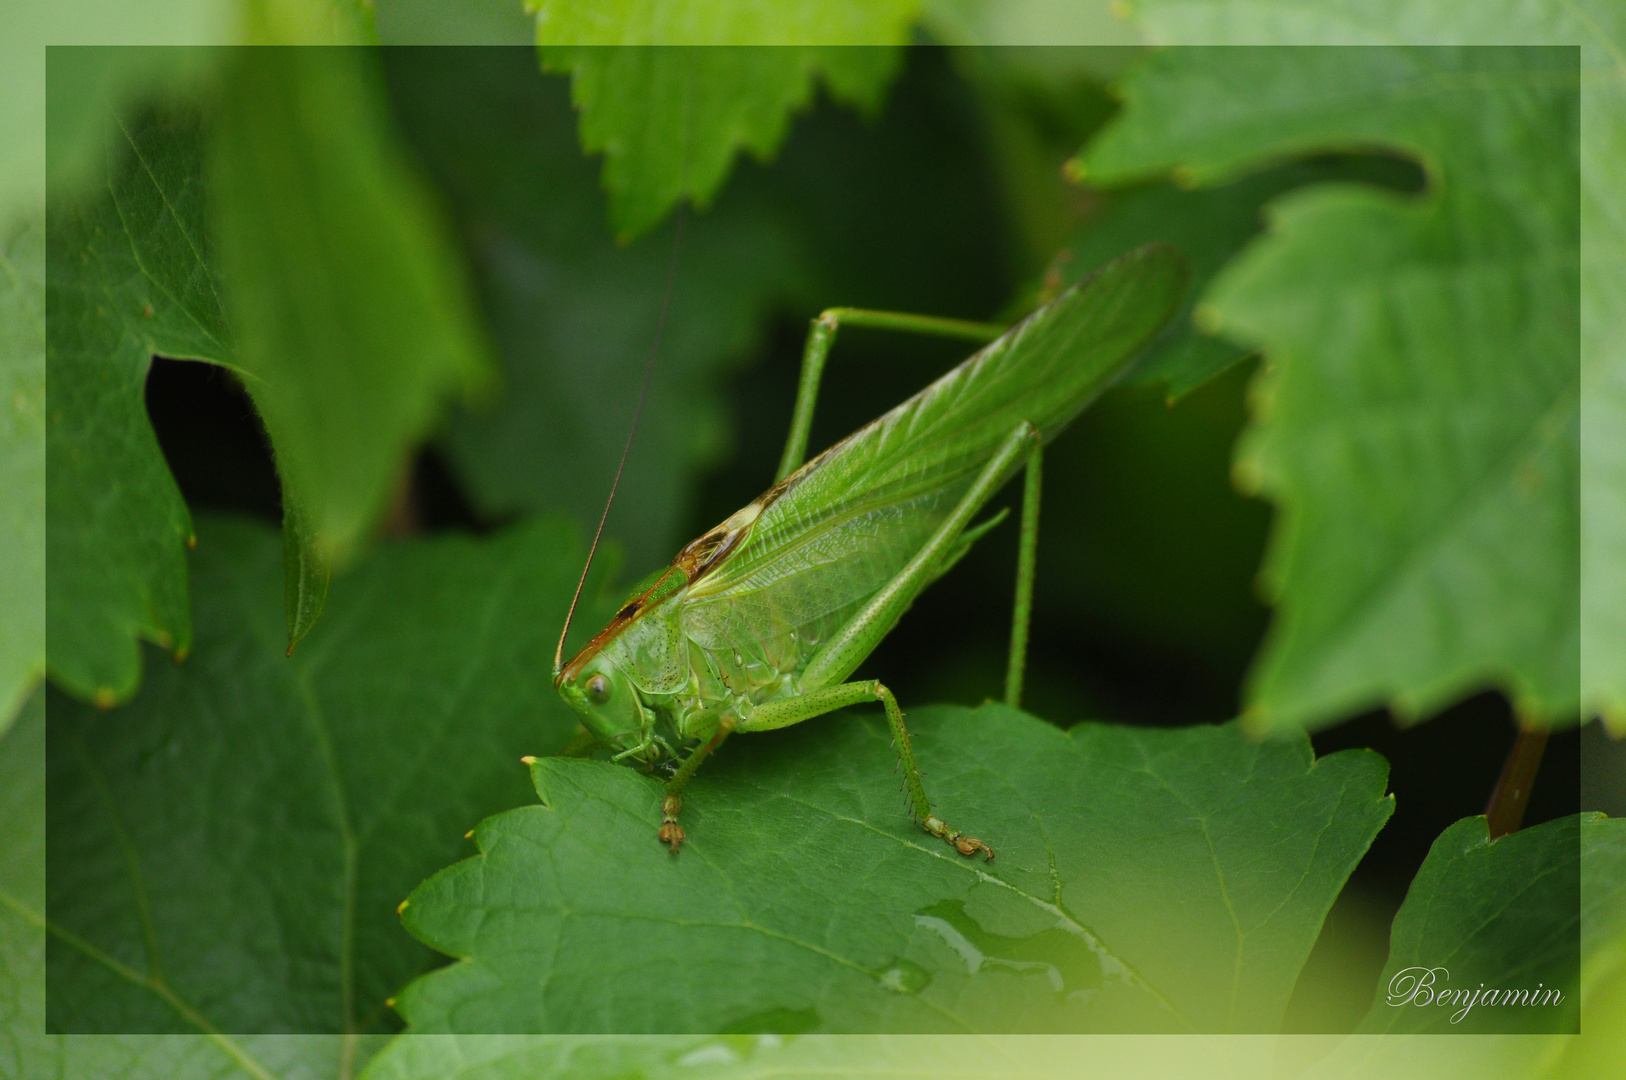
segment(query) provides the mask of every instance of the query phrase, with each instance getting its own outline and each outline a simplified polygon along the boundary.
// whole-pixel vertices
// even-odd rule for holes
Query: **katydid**
[[[668,567],[638,585],[606,627],[564,665],[562,633],[554,664],[556,689],[582,719],[584,734],[642,769],[670,768],[658,837],[676,853],[685,836],[678,822],[684,788],[704,760],[731,734],[774,730],[858,703],[880,701],[902,768],[906,797],[917,823],[967,856],[995,854],[985,842],[949,826],[928,801],[899,704],[878,679],[848,680],[918,596],[1005,514],[973,526],[972,517],[1019,471],[1026,468],[1015,602],[1004,700],[1016,707],[1020,700],[1035,564],[1042,447],[1115,379],[1177,308],[1186,284],[1185,261],[1175,249],[1154,245],[1126,253],[1010,329],[929,317],[834,309],[813,320],[790,433],[775,481],[764,494],[683,548]],[[824,358],[843,323],[994,341],[905,402],[803,464]]]

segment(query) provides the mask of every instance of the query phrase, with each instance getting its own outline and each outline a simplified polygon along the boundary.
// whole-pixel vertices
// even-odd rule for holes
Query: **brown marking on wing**
[[[770,505],[792,488],[832,451],[833,447],[776,483],[751,503],[682,548],[666,572],[645,592],[624,606],[566,665],[555,680],[555,686],[566,680],[574,681],[583,666],[647,610],[656,606],[667,596],[696,581],[722,563],[726,556],[748,537],[755,522]],[[683,575],[682,584],[671,583],[673,572]],[[735,526],[730,524],[745,516],[745,523]]]

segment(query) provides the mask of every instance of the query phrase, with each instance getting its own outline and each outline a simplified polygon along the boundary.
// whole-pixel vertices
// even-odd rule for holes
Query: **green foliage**
[[[229,363],[233,354],[204,216],[204,192],[197,164],[201,137],[195,111],[149,113],[120,124],[105,189],[99,197],[55,206],[47,224],[47,592],[47,666],[58,687],[108,705],[133,695],[142,670],[138,638],[183,654],[192,642],[184,548],[191,534],[190,517],[161,454],[143,405],[143,389],[152,354]]]
[[[48,225],[51,417],[47,437],[49,465],[49,667],[58,686],[106,705],[129,698],[140,679],[139,638],[184,654],[191,641],[184,549],[191,523],[144,415],[142,392],[152,354],[225,363],[243,378],[270,435],[293,513],[288,514],[288,638],[296,642],[316,621],[331,562],[355,544],[396,482],[403,453],[425,435],[448,388],[471,385],[484,371],[449,249],[440,241],[427,201],[386,137],[363,55],[340,49],[245,50],[234,55],[208,199],[203,166],[205,134],[196,109],[156,112],[122,123],[103,196],[57,204]],[[227,274],[217,264],[214,236],[225,237]]]
[[[1432,51],[1366,48],[1342,50],[1182,50],[1159,54],[1126,86],[1126,113],[1086,151],[1086,174],[1105,182],[1174,168],[1193,183],[1212,183],[1282,156],[1354,144],[1388,146],[1422,157],[1430,171],[1430,193],[1414,200],[1350,185],[1322,185],[1275,204],[1272,232],[1223,273],[1205,298],[1212,327],[1246,343],[1264,345],[1270,362],[1259,392],[1258,418],[1238,462],[1243,479],[1282,505],[1265,578],[1279,611],[1251,681],[1249,714],[1256,727],[1325,723],[1385,701],[1404,717],[1420,718],[1485,682],[1506,687],[1526,716],[1563,721],[1577,708],[1577,389],[1574,364],[1578,326],[1574,52],[1563,49]],[[1418,83],[1434,88],[1425,98],[1400,93]]]
[[[238,52],[164,70],[169,104],[99,127],[153,59],[87,53],[54,67],[53,202],[44,228],[6,233],[0,254],[0,552],[49,527],[50,561],[0,560],[0,1076],[153,1077],[865,1076],[1290,1075],[1265,1043],[946,1038],[953,1031],[1276,1031],[1333,899],[1391,811],[1382,759],[1362,750],[1315,759],[1301,730],[1385,701],[1414,718],[1485,684],[1510,689],[1529,718],[1626,709],[1626,211],[1622,13],[1592,0],[1559,11],[1347,0],[1147,0],[1155,36],[1320,35],[1371,49],[1158,54],[1130,80],[1120,121],[1081,158],[1094,191],[1064,182],[1059,166],[1115,108],[1104,85],[1134,52],[899,50],[918,7],[926,33],[972,44],[1102,33],[1099,2],[542,3],[533,28],[516,5],[379,0],[379,39],[536,37],[539,50]],[[1182,682],[1209,666],[1221,716],[1265,615],[1245,594],[1266,512],[1231,492],[1225,474],[1250,354],[1262,350],[1254,424],[1238,471],[1281,507],[1268,584],[1280,605],[1249,718],[1286,736],[1260,744],[1227,727],[1052,726],[1007,709],[921,705],[977,697],[1008,616],[1011,530],[989,534],[873,660],[904,698],[939,810],[998,849],[994,863],[966,862],[908,821],[883,724],[851,713],[732,741],[690,787],[680,856],[658,845],[659,780],[601,760],[515,760],[560,746],[575,726],[549,686],[552,645],[582,557],[575,526],[597,517],[661,308],[677,202],[688,199],[684,239],[650,403],[610,530],[641,570],[761,489],[782,435],[803,319],[831,303],[978,317],[1019,310],[1013,280],[1058,284],[1147,239],[1174,240],[1199,270],[1185,310],[1137,371],[1049,454],[1032,699],[1051,720],[1155,714],[1190,721]],[[1626,1022],[1625,837],[1618,821],[1583,815],[1488,842],[1477,818],[1442,835],[1395,922],[1390,967],[1444,963],[1453,983],[1559,979],[1588,1034],[1520,1040],[1352,1037],[1313,1067],[1316,1076],[1590,1077],[1618,1067]],[[254,396],[284,484],[283,532],[203,513],[188,587],[190,521],[142,406],[152,354],[227,365]],[[842,336],[814,448],[917,390],[951,356],[863,332]],[[415,538],[359,552],[418,443],[445,433],[401,502],[426,526],[565,510],[575,519],[520,522],[488,538]],[[244,40],[364,39],[371,5],[245,2]],[[506,379],[494,404],[441,412],[484,380],[481,344],[459,269],[466,254]],[[1078,672],[1144,662],[1142,638],[1167,650],[1129,710]],[[41,603],[49,585],[51,679],[4,732],[45,651],[12,607]],[[1583,46],[1574,50],[1401,49],[1395,41],[1478,34]],[[159,430],[191,498],[197,463],[167,399]],[[1368,1027],[1452,1024],[1384,1005],[1381,985]],[[489,1031],[687,1031],[676,1037],[488,1036]],[[154,663],[138,697],[144,638],[190,659]],[[320,634],[283,657],[324,611],[330,569],[345,553]],[[931,1038],[827,1038],[821,1031],[933,1031]],[[729,389],[726,376],[755,351],[776,357]],[[576,636],[604,622],[595,582]],[[898,662],[924,625],[919,673]]]
[[[242,49],[229,68],[212,175],[218,229],[234,327],[241,343],[237,362],[275,447],[280,478],[298,506],[288,512],[289,639],[296,643],[314,624],[331,559],[344,556],[379,515],[398,478],[403,451],[427,435],[447,391],[473,388],[484,373],[484,361],[451,248],[444,241],[428,200],[388,133],[371,53],[343,48]]]
[[[10,731],[0,736],[0,1075],[19,1077],[44,1052],[45,898],[45,845],[44,720],[43,695],[35,692],[24,705]]]
[[[1587,1080],[1618,1074],[1626,1013],[1626,905],[1626,820],[1583,814],[1567,819],[1542,825],[1521,843],[1500,851],[1503,845],[1526,834],[1514,834],[1484,846],[1482,819],[1465,819],[1443,834],[1418,881],[1428,874],[1437,896],[1457,891],[1460,909],[1429,914],[1409,894],[1404,911],[1408,939],[1426,947],[1441,947],[1454,937],[1461,942],[1465,962],[1511,973],[1529,957],[1514,944],[1516,923],[1576,884],[1575,857],[1579,854],[1579,893],[1548,911],[1559,919],[1540,928],[1563,927],[1543,951],[1570,971],[1566,994],[1574,990],[1575,915],[1579,909],[1581,1036],[1558,1034],[1540,1038],[1525,1033],[1438,1039],[1437,1031],[1469,1028],[1468,1016],[1455,1027],[1424,1016],[1402,1016],[1397,1024],[1427,1022],[1422,1034],[1358,1034],[1347,1039],[1305,1075],[1306,1080],[1366,1080],[1373,1077],[1520,1080]],[[1489,912],[1485,897],[1460,892],[1470,884],[1518,891],[1504,912]],[[1386,1008],[1381,987],[1370,1019],[1381,1023],[1378,1013],[1429,1013],[1441,1009]],[[1478,932],[1464,939],[1466,909],[1491,915]],[[1573,1012],[1546,1030],[1573,1030]],[[1540,877],[1520,876],[1533,863]],[[1419,939],[1425,920],[1435,928]],[[1452,966],[1453,982],[1461,982],[1458,967]]]
[[[1024,1036],[805,1035],[788,1038],[724,1034],[711,1036],[457,1036],[400,1038],[374,1060],[362,1080],[528,1080],[537,1076],[557,1080],[691,1080],[783,1080],[790,1077],[815,1077],[824,1080],[1085,1080],[1105,1074],[1120,1080],[1160,1080],[1180,1076],[1253,1077],[1271,1075],[1274,1042],[1225,1036],[1127,1039],[1113,1035],[1052,1038]]]
[[[537,41],[545,70],[571,73],[573,99],[581,114],[581,148],[605,155],[603,184],[610,197],[610,218],[620,239],[630,240],[650,229],[682,198],[708,206],[741,148],[763,160],[771,158],[785,138],[791,113],[809,105],[817,77],[833,97],[873,112],[895,70],[918,0],[798,0],[767,6],[739,0],[715,0],[672,7],[654,0],[536,0]]]
[[[502,0],[460,0],[452,4],[441,0],[376,0],[372,5],[375,31],[380,44],[388,46],[413,45],[421,46],[492,45],[530,46],[535,36],[534,22],[520,4]]]
[[[943,815],[994,845],[994,863],[969,862],[920,831],[901,806],[885,724],[844,715],[770,736],[740,737],[692,783],[684,803],[689,840],[675,859],[656,842],[662,788],[653,780],[608,763],[542,758],[532,768],[542,804],[487,819],[474,834],[482,854],[437,874],[412,894],[404,923],[419,938],[466,961],[416,981],[398,1000],[414,1031],[525,1031],[1272,1030],[1323,919],[1343,881],[1390,813],[1383,759],[1361,750],[1313,762],[1308,740],[1253,744],[1234,727],[1165,730],[1085,724],[1067,734],[1000,705],[926,708],[911,713],[917,752]]]
[[[1571,816],[1490,840],[1484,816],[1458,821],[1436,840],[1394,920],[1389,958],[1378,984],[1377,996],[1360,1030],[1372,1032],[1572,1032],[1578,1029],[1581,818]],[[1536,992],[1539,986],[1561,992],[1558,1006],[1503,1007],[1497,1002],[1469,1005],[1479,988]],[[1442,969],[1420,989],[1416,981],[1432,968]],[[1471,998],[1455,1003],[1459,991],[1466,991]],[[1441,1007],[1448,993],[1455,1005]]]
[[[1312,183],[1358,179],[1402,187],[1411,179],[1402,163],[1379,159],[1327,158],[1292,163],[1215,187],[1191,189],[1165,182],[1103,193],[1104,204],[1079,231],[1059,280],[1069,283],[1118,252],[1137,245],[1159,240],[1177,245],[1191,260],[1193,276],[1185,305],[1135,370],[1131,380],[1138,385],[1164,384],[1169,400],[1178,399],[1248,356],[1253,350],[1224,338],[1211,336],[1190,325],[1193,306],[1215,274],[1264,228],[1263,205],[1285,192]]]
[[[393,909],[417,881],[458,854],[468,822],[521,801],[528,792],[519,756],[558,747],[574,724],[550,688],[549,660],[582,554],[571,527],[557,521],[519,526],[489,540],[450,538],[389,545],[333,584],[328,631],[286,660],[279,620],[280,542],[270,530],[229,519],[201,521],[196,567],[198,645],[186,664],[157,666],[137,700],[110,719],[56,694],[50,700],[51,921],[64,932],[50,943],[51,1025],[69,1031],[188,1031],[205,1021],[224,1031],[369,1031],[389,1028],[383,999],[431,962],[429,953],[401,933]]]
[[[485,311],[504,367],[501,401],[454,414],[444,439],[450,464],[476,510],[491,520],[519,513],[563,511],[589,523],[600,513],[628,429],[660,313],[672,246],[671,224],[629,245],[617,246],[603,223],[604,203],[593,163],[581,157],[564,84],[538,76],[529,50],[388,50],[385,58],[403,127],[448,200],[478,269]],[[693,519],[696,480],[732,448],[736,423],[724,394],[727,377],[763,339],[771,316],[781,310],[808,317],[837,302],[916,311],[949,295],[944,314],[985,315],[969,306],[999,281],[986,256],[998,240],[975,220],[978,174],[942,104],[955,90],[943,71],[931,69],[901,85],[879,129],[828,109],[800,129],[771,170],[747,168],[711,210],[686,220],[679,264],[648,400],[607,531],[622,544],[635,574],[669,561],[678,546],[714,521]],[[737,501],[716,510],[718,520],[769,486],[772,461],[758,465]],[[788,400],[769,417],[778,454],[791,408]],[[937,230],[937,220],[966,221],[962,230]],[[881,411],[872,398],[853,425]],[[833,416],[836,403],[825,401],[820,415]]]
[[[335,1035],[213,1033],[208,1035],[142,1035],[46,1036],[42,1050],[31,1056],[20,1076],[26,1080],[55,1078],[94,1079],[123,1076],[132,1080],[315,1080],[353,1076],[388,1039],[383,1036],[365,1036],[349,1039]]]
[[[1619,332],[1626,323],[1626,190],[1615,180],[1626,172],[1626,65],[1620,60],[1626,49],[1626,9],[1603,0],[1573,4],[1587,32],[1582,39],[1581,228],[1581,485],[1584,510],[1581,526],[1581,693],[1583,710],[1602,714],[1616,737],[1626,736],[1626,436],[1626,336]]]
[[[0,234],[0,551],[7,553],[0,567],[0,671],[0,737],[44,672],[45,655],[42,613],[45,599],[45,363],[44,230],[40,221],[24,217]]]
[[[501,401],[481,404],[452,419],[446,436],[449,459],[476,507],[491,518],[523,511],[567,511],[580,521],[597,520],[631,419],[659,316],[671,249],[670,228],[620,249],[603,224],[604,201],[592,166],[575,145],[574,122],[563,86],[538,75],[531,50],[410,50],[387,55],[398,106],[419,152],[442,186],[480,261],[486,312],[504,365]],[[725,422],[716,386],[725,364],[747,347],[770,306],[807,275],[804,265],[760,203],[735,210],[727,204],[687,224],[679,278],[634,453],[619,491],[617,521],[636,523],[617,532],[639,570],[668,561],[681,538],[683,508],[694,472],[718,456]]]

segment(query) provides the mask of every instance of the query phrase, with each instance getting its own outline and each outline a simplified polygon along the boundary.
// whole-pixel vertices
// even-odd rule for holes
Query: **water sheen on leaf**
[[[656,841],[662,789],[656,780],[607,762],[541,758],[532,769],[542,803],[487,819],[474,833],[482,854],[440,872],[412,893],[404,923],[420,939],[464,961],[416,981],[397,1000],[413,1031],[774,1031],[792,1017],[800,1031],[1273,1030],[1329,905],[1391,811],[1383,759],[1365,750],[1313,760],[1308,740],[1252,743],[1234,725],[1167,730],[1084,724],[1067,733],[1000,705],[973,709],[934,705],[910,713],[917,754],[939,813],[996,848],[995,862],[968,861],[912,824],[902,803],[886,726],[876,718],[844,713],[773,734],[736,737],[696,778],[684,800],[686,846],[674,857]]]
[[[573,527],[559,520],[524,524],[485,540],[455,537],[389,544],[333,584],[325,632],[287,659],[282,629],[280,536],[263,526],[214,518],[201,520],[195,566],[199,645],[184,665],[156,664],[141,695],[111,719],[54,692],[49,699],[50,919],[62,932],[49,943],[51,1027],[65,1031],[187,1032],[203,1021],[225,1031],[369,1032],[393,1026],[383,1000],[434,958],[401,931],[393,909],[413,884],[465,851],[467,823],[529,796],[521,755],[547,752],[565,742],[575,723],[551,689],[551,653],[583,552]]]
[[[1239,453],[1238,478],[1281,506],[1264,579],[1279,608],[1249,686],[1249,718],[1256,726],[1319,725],[1385,702],[1406,718],[1420,718],[1483,684],[1504,687],[1525,716],[1562,722],[1577,709],[1579,589],[1577,75],[1574,49],[1368,49],[1182,48],[1156,54],[1127,86],[1125,113],[1086,151],[1087,174],[1101,181],[1175,169],[1193,183],[1214,183],[1286,156],[1361,144],[1392,148],[1424,161],[1430,187],[1420,198],[1335,183],[1304,189],[1273,204],[1271,231],[1222,272],[1204,299],[1212,329],[1267,353],[1252,426]]]

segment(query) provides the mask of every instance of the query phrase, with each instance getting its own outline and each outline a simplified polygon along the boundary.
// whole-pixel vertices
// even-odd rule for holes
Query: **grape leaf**
[[[447,392],[474,389],[488,373],[454,251],[443,236],[427,195],[391,138],[373,55],[349,48],[264,48],[236,51],[228,72],[211,178],[232,320],[242,342],[237,361],[274,445],[280,478],[298,505],[285,508],[289,568],[288,629],[291,644],[307,634],[318,616],[330,562],[344,557],[380,515],[400,473],[404,452],[428,434]]]
[[[1581,693],[1583,710],[1601,714],[1615,736],[1626,736],[1626,331],[1626,193],[1619,182],[1626,166],[1626,7],[1598,0],[1578,0],[1565,11],[1575,10],[1579,24],[1571,32],[1582,43],[1581,222],[1581,486],[1584,511],[1581,522]]]
[[[121,121],[103,198],[57,205],[47,219],[47,637],[47,669],[59,687],[107,706],[133,695],[141,674],[140,638],[184,654],[192,639],[184,553],[192,522],[151,429],[141,395],[152,354],[229,363],[233,354],[202,209],[198,117],[193,111],[173,110]]]
[[[815,1077],[824,1080],[1076,1080],[1109,1075],[1120,1080],[1161,1080],[1180,1076],[1257,1077],[1272,1075],[1275,1041],[1225,1037],[1132,1038],[1110,1035],[1054,1037],[1019,1036],[801,1035],[724,1035],[704,1036],[423,1036],[399,1038],[372,1062],[362,1080],[498,1080],[602,1080],[609,1077],[642,1080],[784,1080],[791,1077]]]
[[[1583,711],[1601,714],[1616,735],[1626,733],[1626,437],[1626,311],[1626,192],[1617,181],[1626,165],[1626,12],[1606,0],[1584,0],[1556,7],[1510,3],[1459,5],[1372,4],[1358,0],[1317,0],[1316,4],[1255,2],[1243,8],[1224,0],[1150,0],[1141,11],[1142,20],[1160,40],[1214,43],[1279,41],[1296,43],[1389,44],[1399,26],[1406,42],[1579,45],[1580,49],[1580,347],[1582,378],[1580,395],[1581,565],[1580,689]]]
[[[535,33],[534,22],[519,4],[504,0],[463,0],[450,4],[437,0],[374,0],[374,29],[380,44],[386,46],[411,46],[504,45],[531,48]]]
[[[1069,283],[1122,250],[1153,241],[1165,241],[1180,247],[1192,262],[1193,278],[1186,303],[1127,379],[1138,385],[1164,384],[1171,402],[1210,380],[1252,353],[1250,348],[1202,333],[1191,324],[1192,307],[1215,273],[1263,228],[1262,205],[1284,192],[1313,183],[1339,180],[1364,181],[1394,187],[1410,187],[1411,171],[1406,164],[1389,158],[1329,157],[1291,163],[1212,188],[1187,189],[1167,182],[1102,193],[1104,205],[1077,233],[1058,283]]]
[[[50,674],[61,688],[106,705],[128,699],[140,681],[140,638],[184,654],[191,641],[184,548],[192,526],[145,415],[142,390],[152,354],[221,363],[243,377],[269,432],[285,487],[303,513],[290,514],[288,636],[302,637],[318,614],[328,566],[375,516],[408,448],[424,435],[442,392],[476,377],[479,360],[448,250],[441,244],[424,198],[385,136],[357,52],[313,49],[236,52],[217,163],[224,205],[214,217],[229,239],[230,276],[218,267],[203,167],[205,136],[199,109],[178,105],[122,121],[100,197],[56,203],[47,227],[49,346],[47,630]]]
[[[1571,818],[1538,827],[1550,831],[1505,851],[1497,850],[1518,833],[1483,846],[1483,818],[1460,821],[1441,836],[1417,880],[1395,924],[1398,942],[1404,916],[1410,938],[1428,920],[1433,926],[1431,946],[1440,949],[1444,937],[1461,934],[1464,911],[1483,911],[1498,899],[1510,901],[1463,950],[1464,963],[1480,965],[1502,950],[1504,963],[1488,965],[1507,971],[1532,957],[1525,946],[1539,943],[1542,924],[1566,923],[1567,949],[1552,950],[1574,971],[1574,921],[1579,907],[1581,1033],[1535,1037],[1529,1034],[1483,1035],[1438,1039],[1434,1031],[1460,1031],[1470,1022],[1426,1024],[1423,1034],[1358,1034],[1350,1037],[1303,1075],[1308,1080],[1363,1080],[1374,1077],[1428,1080],[1585,1080],[1618,1074],[1625,1029],[1620,1022],[1626,1003],[1626,925],[1621,918],[1626,890],[1626,821],[1587,814]],[[1491,894],[1459,896],[1459,910],[1436,912],[1431,919],[1421,910],[1423,889],[1460,891],[1474,882]],[[1381,984],[1368,1022],[1381,1023],[1380,1013],[1416,1014],[1401,1019],[1425,1023],[1443,1008],[1387,1007]],[[1533,855],[1548,870],[1542,882],[1523,878],[1517,864]],[[1570,890],[1568,901],[1542,908],[1562,890]],[[1462,968],[1452,963],[1452,983],[1460,983]],[[1579,897],[1573,864],[1579,852]],[[1537,919],[1521,927],[1517,922],[1532,915]],[[1467,1014],[1492,1011],[1479,1006]]]
[[[242,1036],[214,1033],[204,1036],[62,1037],[45,1033],[45,742],[43,694],[36,694],[27,702],[15,728],[0,741],[0,1075],[25,1080],[114,1076],[160,1080],[223,1080],[226,1076],[268,1080],[337,1076],[346,1041],[340,1036]],[[350,1040],[350,1061],[357,1069],[379,1045],[379,1036]]]
[[[833,97],[874,112],[898,64],[897,46],[903,44],[920,0],[798,0],[766,6],[739,0],[712,0],[675,7],[652,0],[534,0],[538,46],[545,71],[570,72],[583,151],[604,154],[603,185],[610,197],[610,219],[623,242],[650,230],[681,198],[706,207],[727,176],[737,151],[744,149],[762,161],[772,157],[785,137],[791,113],[809,106],[817,77]]]
[[[372,1035],[349,1039],[336,1035],[218,1033],[207,1035],[140,1035],[46,1036],[42,1049],[25,1060],[20,1080],[100,1080],[111,1077],[132,1080],[348,1080],[387,1042],[388,1036]]]
[[[1578,1031],[1581,817],[1573,816],[1531,827],[1490,841],[1485,817],[1476,816],[1456,822],[1436,839],[1394,919],[1389,957],[1379,982],[1374,1002],[1360,1029],[1367,1032],[1571,1032]],[[1549,1004],[1502,1007],[1507,993],[1526,993]],[[1483,999],[1481,988],[1502,992],[1496,1000]]]
[[[1382,758],[1362,750],[1313,761],[1307,739],[1254,744],[1234,726],[1168,730],[1084,724],[1067,733],[1000,705],[974,709],[934,705],[911,714],[917,751],[942,814],[994,844],[995,862],[970,862],[913,826],[901,804],[885,724],[852,714],[734,741],[694,780],[684,804],[689,840],[674,859],[655,840],[662,789],[657,781],[608,762],[540,758],[532,771],[542,803],[489,818],[474,833],[482,854],[444,870],[412,892],[403,921],[422,940],[465,961],[414,981],[397,1000],[413,1031],[639,1031],[1272,1030],[1329,905],[1392,808]]]
[[[43,614],[45,605],[45,369],[44,228],[40,219],[22,217],[0,233],[0,551],[7,552],[0,569],[0,675],[0,737],[6,730],[45,670]]]
[[[520,755],[554,749],[575,725],[551,687],[549,659],[582,556],[572,528],[561,520],[529,524],[484,540],[456,537],[387,545],[333,585],[326,632],[286,659],[280,619],[280,542],[275,532],[237,519],[201,520],[195,565],[198,647],[184,665],[158,664],[137,699],[110,719],[54,691],[49,700],[50,919],[48,1019],[56,1031],[185,1032],[204,1021],[223,1031],[367,1032],[389,1029],[384,998],[433,959],[399,929],[393,909],[412,884],[459,853],[466,824],[527,796]]]
[[[44,1051],[45,909],[45,864],[44,707],[38,691],[25,702],[12,729],[0,736],[0,1075],[18,1077]]]
[[[1250,678],[1248,720],[1256,727],[1323,724],[1386,701],[1402,718],[1415,719],[1486,683],[1506,688],[1525,717],[1559,722],[1574,716],[1578,671],[1578,463],[1577,105],[1574,49],[1180,49],[1157,54],[1126,88],[1126,112],[1085,153],[1086,174],[1103,183],[1176,168],[1191,183],[1212,183],[1285,156],[1352,145],[1388,146],[1424,160],[1431,189],[1418,199],[1342,184],[1306,189],[1274,204],[1271,233],[1223,271],[1204,298],[1212,329],[1267,350],[1254,423],[1239,452],[1238,475],[1280,506],[1264,580],[1279,607],[1264,651]]]

